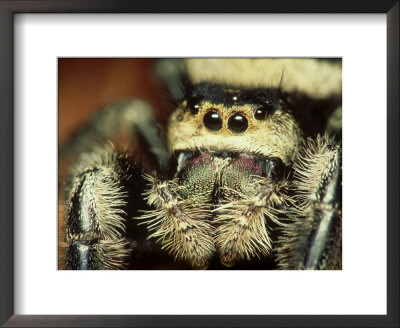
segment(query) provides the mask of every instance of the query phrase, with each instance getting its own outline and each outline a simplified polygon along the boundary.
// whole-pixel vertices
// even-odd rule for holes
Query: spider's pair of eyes
[[[246,117],[240,113],[234,113],[228,120],[228,129],[234,133],[242,133],[246,131],[248,127],[248,121]],[[221,130],[223,123],[222,119],[218,113],[213,111],[209,111],[204,115],[203,119],[203,123],[206,128],[210,130],[215,132]],[[267,108],[262,107],[257,109],[254,114],[254,119],[261,120],[265,119],[267,112]],[[195,116],[199,111],[199,105],[194,105],[191,109],[191,111]]]
[[[235,133],[242,133],[246,131],[248,127],[248,121],[246,117],[240,113],[234,113],[228,120],[228,126],[229,130]],[[212,131],[219,131],[222,127],[222,123],[223,125],[222,119],[219,114],[213,111],[210,111],[204,115],[203,120],[204,126],[208,129]],[[256,110],[254,116],[257,120],[261,120],[265,119],[266,115],[266,109],[261,108]]]
[[[247,130],[248,126],[248,122],[245,116],[239,113],[232,115],[228,120],[228,127],[232,132],[237,133],[242,133]],[[211,111],[204,115],[203,120],[204,126],[208,129],[215,132],[221,130],[223,124],[222,119],[218,113]]]

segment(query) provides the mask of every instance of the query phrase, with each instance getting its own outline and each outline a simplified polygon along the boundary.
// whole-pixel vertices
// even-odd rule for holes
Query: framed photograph
[[[302,4],[296,1],[260,3],[204,3],[183,7],[179,1],[168,4],[94,1],[90,3],[1,1],[1,12],[1,95],[1,200],[1,275],[0,322],[5,326],[208,326],[304,326],[353,325],[398,326],[398,206],[394,205],[398,195],[398,2],[351,2],[342,6],[333,1]]]

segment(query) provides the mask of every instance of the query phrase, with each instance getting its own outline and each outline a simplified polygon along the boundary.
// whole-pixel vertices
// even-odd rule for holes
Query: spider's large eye
[[[206,113],[203,118],[203,122],[207,129],[211,130],[212,131],[219,131],[222,127],[222,120],[218,113],[211,111],[207,113]]]
[[[228,127],[232,132],[237,133],[241,133],[247,130],[248,124],[246,117],[238,113],[230,117],[228,121]]]

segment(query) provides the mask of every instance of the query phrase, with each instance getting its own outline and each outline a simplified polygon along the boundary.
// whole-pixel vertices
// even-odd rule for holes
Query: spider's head
[[[185,97],[171,116],[168,127],[168,138],[169,148],[172,153],[177,153],[185,151],[215,151],[220,152],[225,151],[234,153],[254,155],[258,157],[269,158],[277,158],[287,165],[291,163],[296,155],[301,141],[301,134],[298,126],[290,110],[287,98],[284,92],[277,88],[263,89],[238,89],[207,83],[203,83],[196,85],[187,85],[184,91]]]

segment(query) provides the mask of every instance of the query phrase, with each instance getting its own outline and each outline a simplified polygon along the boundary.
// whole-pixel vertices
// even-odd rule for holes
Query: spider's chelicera
[[[292,269],[341,269],[341,160],[340,145],[327,135],[318,136],[313,140],[304,138],[286,94],[280,88],[246,89],[208,83],[193,84],[185,83],[184,96],[170,117],[164,143],[158,135],[151,108],[147,103],[137,100],[110,107],[100,114],[86,133],[111,134],[111,130],[136,130],[158,162],[157,170],[145,172],[131,160],[131,155],[119,152],[109,145],[82,155],[73,169],[66,193],[65,236],[63,266],[68,269],[111,269],[132,268],[153,252],[166,254],[176,261],[186,263],[196,269],[239,266],[244,263],[266,262],[269,268]]]

